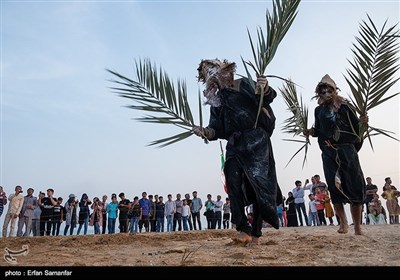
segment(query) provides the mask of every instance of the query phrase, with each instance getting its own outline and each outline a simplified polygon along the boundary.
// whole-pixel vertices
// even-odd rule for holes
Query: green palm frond
[[[165,138],[153,141],[149,145],[157,145],[160,147],[164,147],[187,138],[193,134],[192,129],[194,125],[193,115],[187,99],[187,91],[185,81],[178,80],[176,86],[171,80],[166,72],[152,64],[148,59],[135,61],[137,80],[133,80],[114,71],[107,69],[106,70],[118,78],[110,81],[118,85],[115,87],[111,87],[111,90],[120,96],[134,101],[138,105],[133,105],[125,106],[128,108],[152,113],[140,118],[136,118],[136,120],[149,123],[166,124],[170,124],[181,128],[188,131]],[[201,99],[199,96],[200,120],[202,123]]]
[[[362,117],[370,110],[398,95],[400,91],[388,96],[387,92],[399,80],[396,76],[400,67],[399,62],[399,29],[396,28],[398,24],[385,29],[387,20],[379,31],[368,14],[368,22],[364,21],[360,24],[359,37],[355,37],[358,44],[354,43],[352,51],[353,55],[353,62],[348,60],[352,68],[347,70],[348,77],[345,78],[351,90],[351,94],[350,98],[353,109]],[[360,129],[359,139],[368,138],[372,149],[371,136],[381,134],[389,137],[395,140],[400,141],[389,135],[387,131],[363,124]]]
[[[308,128],[308,108],[303,102],[302,97],[298,95],[295,84],[289,79],[283,87],[279,89],[291,115],[290,117],[285,120],[282,129],[282,131],[293,135],[293,137],[299,136],[305,139],[300,140],[292,139],[283,139],[286,141],[290,141],[302,143],[303,145],[290,159],[286,166],[290,163],[295,156],[302,150],[304,149],[305,152],[303,160],[303,168],[307,159],[308,146],[311,144],[307,135],[307,137],[303,135],[303,131]]]
[[[256,49],[249,30],[247,30],[253,56],[254,62],[249,61],[245,61],[244,65],[248,74],[247,64],[255,71],[257,77],[263,76],[269,63],[273,60],[279,45],[292,24],[297,14],[297,10],[300,0],[274,0],[273,5],[273,10],[272,15],[267,9],[266,16],[266,32],[264,35],[262,27],[257,27],[257,45]],[[263,94],[261,94],[260,102],[255,125],[256,128],[263,101]],[[262,92],[265,90],[261,88],[258,91]]]

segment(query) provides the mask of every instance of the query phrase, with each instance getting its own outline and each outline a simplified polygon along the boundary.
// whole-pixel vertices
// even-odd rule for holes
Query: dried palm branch
[[[399,29],[396,28],[397,24],[385,30],[387,20],[379,31],[371,19],[367,14],[369,22],[364,21],[360,24],[359,37],[355,37],[359,45],[353,44],[353,62],[349,61],[353,69],[346,69],[348,75],[345,79],[350,87],[352,96],[350,96],[351,101],[351,105],[360,116],[366,115],[368,111],[376,107],[382,103],[398,95],[400,92],[387,96],[388,90],[399,80],[396,76],[400,67],[399,62]],[[388,131],[373,127],[363,123],[360,130],[359,137],[361,141],[367,137],[373,150],[371,136],[382,134],[395,140],[400,141],[392,136],[393,132]]]
[[[185,82],[178,79],[176,87],[172,81],[171,81],[166,72],[152,64],[148,59],[135,61],[137,81],[133,80],[114,71],[107,69],[106,70],[118,78],[116,80],[112,79],[111,81],[119,86],[111,87],[112,91],[118,94],[122,97],[131,99],[138,104],[126,106],[127,108],[149,112],[151,114],[137,119],[142,122],[164,124],[171,124],[187,131],[169,137],[153,141],[149,145],[157,145],[160,147],[164,147],[182,140],[192,135],[192,129],[194,125],[193,115],[187,99],[187,91]],[[200,123],[202,123],[201,99],[199,95]]]
[[[286,34],[293,22],[297,14],[297,10],[300,0],[274,0],[273,5],[273,11],[271,15],[267,9],[266,18],[266,34],[264,35],[262,27],[258,27],[257,32],[257,50],[255,49],[252,37],[251,36],[249,30],[247,30],[253,55],[254,63],[250,61],[245,61],[244,65],[248,74],[247,64],[255,71],[257,77],[264,75],[267,67],[274,57],[280,43]],[[255,128],[257,125],[258,119],[263,103],[263,94],[261,94],[259,107],[255,124]],[[258,88],[257,92],[263,92],[264,88]]]
[[[286,165],[287,166],[292,160],[300,151],[304,149],[305,154],[304,155],[302,168],[304,166],[307,159],[308,146],[311,144],[308,136],[303,136],[303,131],[308,128],[308,110],[307,106],[303,102],[301,96],[302,95],[298,96],[295,84],[290,80],[283,86],[284,87],[279,89],[291,115],[291,116],[284,121],[284,126],[282,127],[282,131],[288,133],[293,134],[293,137],[299,136],[305,139],[282,139],[288,141],[298,142],[304,145],[291,157],[289,161]]]

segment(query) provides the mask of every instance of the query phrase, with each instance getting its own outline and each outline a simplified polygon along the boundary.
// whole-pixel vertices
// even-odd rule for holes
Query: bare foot
[[[346,234],[348,231],[348,226],[347,224],[343,225],[341,222],[340,227],[337,232],[342,234]]]
[[[249,244],[250,247],[254,247],[259,245],[259,237],[257,237],[253,236],[251,242]]]
[[[355,235],[363,235],[363,233],[362,233],[360,225],[354,227],[355,233]]]
[[[243,232],[242,232],[237,235],[237,236],[232,238],[232,239],[235,243],[239,243],[246,244],[252,241],[252,237],[249,235]]]

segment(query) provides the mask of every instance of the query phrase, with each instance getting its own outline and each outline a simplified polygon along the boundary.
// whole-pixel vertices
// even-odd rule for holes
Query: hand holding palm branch
[[[257,33],[257,37],[258,41],[257,50],[255,50],[252,38],[248,29],[248,35],[253,55],[254,63],[250,61],[243,61],[249,80],[252,81],[251,75],[249,73],[247,65],[251,67],[255,72],[257,78],[264,76],[267,67],[274,57],[280,43],[286,34],[294,20],[297,14],[297,10],[300,0],[275,0],[273,3],[273,12],[271,15],[267,9],[266,20],[266,34],[264,35],[262,28],[258,26]],[[263,102],[263,94],[261,94],[260,99],[257,117],[254,127],[256,127]],[[256,89],[257,93],[263,93],[265,89],[261,86]]]

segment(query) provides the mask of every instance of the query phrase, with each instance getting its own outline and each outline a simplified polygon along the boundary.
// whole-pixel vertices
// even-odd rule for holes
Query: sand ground
[[[351,225],[348,234],[341,234],[337,233],[338,226],[303,227],[283,228],[278,230],[271,228],[264,228],[259,246],[253,247],[234,244],[230,238],[236,235],[236,230],[211,230],[165,233],[149,233],[75,236],[4,238],[0,239],[0,248],[3,253],[5,249],[16,251],[26,248],[30,250],[24,254],[15,256],[16,264],[11,264],[4,258],[0,258],[0,266],[47,266],[51,267],[74,266],[185,266],[247,266],[395,266],[400,267],[400,244],[399,239],[400,225],[363,225],[363,236],[356,236]]]

